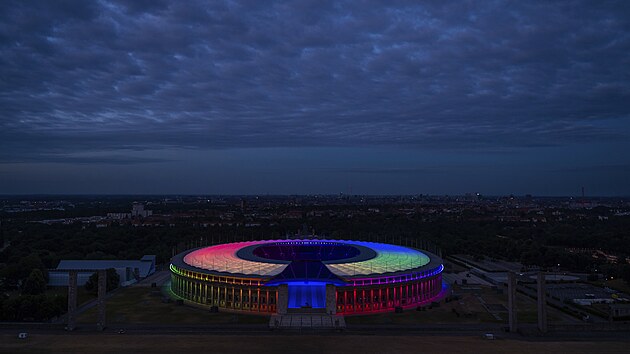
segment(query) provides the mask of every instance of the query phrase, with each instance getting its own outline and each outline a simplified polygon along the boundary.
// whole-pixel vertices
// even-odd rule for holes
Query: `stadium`
[[[438,299],[442,293],[442,260],[437,256],[428,252],[390,244],[357,241],[308,239],[304,240],[274,240],[228,243],[186,251],[173,257],[170,267],[171,273],[171,291],[177,297],[190,303],[233,310],[273,314],[316,312],[347,315],[386,311],[417,306]]]

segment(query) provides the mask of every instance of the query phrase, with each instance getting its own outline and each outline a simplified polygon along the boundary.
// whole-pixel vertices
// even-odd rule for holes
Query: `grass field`
[[[77,307],[84,303],[92,300],[96,299],[96,294],[87,291],[82,285],[77,288]],[[68,294],[68,287],[62,286],[64,287],[49,287],[46,292],[48,294],[57,294],[65,296],[69,295]]]
[[[612,280],[602,280],[590,282],[588,282],[596,286],[604,287],[608,287],[612,289],[623,292],[627,294],[630,294],[630,285],[627,283],[622,279],[616,279]]]
[[[511,339],[484,340],[479,337],[442,335],[438,336],[376,336],[354,335],[182,335],[127,335],[105,334],[86,335],[69,334],[65,335],[33,335],[25,340],[18,339],[14,336],[0,335],[0,353],[160,353],[164,352],[175,353],[255,353],[259,354],[272,353],[381,353],[549,353],[628,353],[629,342],[619,341],[530,341]]]
[[[453,301],[448,303],[442,302],[440,306],[423,311],[407,310],[400,314],[388,313],[370,315],[348,316],[345,320],[348,325],[357,324],[389,324],[396,325],[433,323],[438,324],[467,323],[507,323],[507,312],[498,312],[501,320],[495,318],[487,311],[480,300],[491,305],[501,305],[507,310],[507,295],[497,293],[487,287],[481,287],[480,291],[473,293],[461,293],[461,300]],[[517,304],[519,323],[536,323],[537,319],[536,301],[519,293],[517,297]],[[548,308],[548,321],[553,322],[560,322],[562,319],[555,309]],[[459,291],[459,287],[456,287],[455,291]],[[459,318],[454,311],[460,314]]]
[[[227,312],[211,313],[206,310],[194,307],[177,305],[173,302],[169,303],[162,303],[163,294],[157,288],[141,287],[130,287],[120,290],[107,300],[107,323],[112,324],[186,324],[190,325],[201,324],[266,324],[269,320],[268,316],[261,315],[239,314]],[[403,325],[408,324],[447,323],[500,323],[507,322],[507,312],[499,312],[500,320],[492,316],[484,307],[481,301],[495,306],[501,305],[507,308],[507,295],[499,294],[487,287],[482,287],[478,293],[463,293],[460,300],[447,303],[442,302],[440,306],[424,311],[407,310],[401,314],[397,314],[390,312],[379,314],[369,315],[347,316],[346,321],[347,325],[382,324]],[[524,323],[535,323],[537,318],[535,301],[518,293],[519,322]],[[94,323],[96,319],[96,308],[92,308],[78,317],[78,323]],[[561,319],[555,310],[549,309],[549,322],[559,322]]]
[[[270,318],[263,315],[253,315],[235,314],[226,312],[214,313],[201,309],[187,306],[177,305],[173,302],[167,303],[162,302],[163,295],[157,288],[141,287],[130,287],[125,289],[121,289],[106,302],[106,310],[107,322],[113,324],[191,324],[267,324]],[[96,319],[96,308],[94,307],[81,314],[78,318],[78,323],[94,323]]]

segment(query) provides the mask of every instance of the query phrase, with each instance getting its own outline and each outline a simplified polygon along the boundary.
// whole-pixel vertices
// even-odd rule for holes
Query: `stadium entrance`
[[[285,283],[288,287],[288,308],[290,312],[298,312],[302,313],[311,312],[325,312],[326,304],[326,284],[343,285],[343,281],[333,274],[328,269],[321,261],[309,259],[310,260],[299,260],[291,262],[282,273],[277,276],[273,284],[279,285]]]
[[[330,271],[323,262],[356,257],[361,251],[353,246],[336,247],[332,245],[272,245],[260,247],[254,250],[254,255],[263,258],[290,262],[284,270],[269,283],[275,285],[286,284],[288,288],[288,311],[295,313],[325,312],[326,306],[326,284],[332,284],[340,286],[345,285],[344,281]]]
[[[325,309],[326,305],[326,282],[310,282],[307,281],[303,282],[288,282],[288,309],[301,309],[305,310],[312,309]]]

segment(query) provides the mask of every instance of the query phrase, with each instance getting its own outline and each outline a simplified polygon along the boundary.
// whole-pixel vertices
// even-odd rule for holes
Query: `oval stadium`
[[[442,260],[437,256],[428,252],[390,244],[357,241],[308,239],[304,240],[274,240],[243,242],[223,244],[186,251],[173,257],[170,267],[171,273],[171,291],[177,297],[191,303],[233,310],[267,314],[301,312],[317,312],[347,315],[386,311],[416,306],[436,300],[442,294]]]

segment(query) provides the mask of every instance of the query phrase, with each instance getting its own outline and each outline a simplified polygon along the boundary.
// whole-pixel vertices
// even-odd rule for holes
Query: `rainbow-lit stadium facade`
[[[442,259],[430,253],[402,246],[379,243],[357,241],[308,239],[304,240],[274,240],[243,242],[223,244],[187,251],[173,257],[170,267],[172,275],[171,290],[176,297],[198,304],[234,310],[267,313],[283,313],[294,311],[316,311],[346,315],[393,310],[398,307],[414,307],[424,303],[433,301],[442,294]]]

